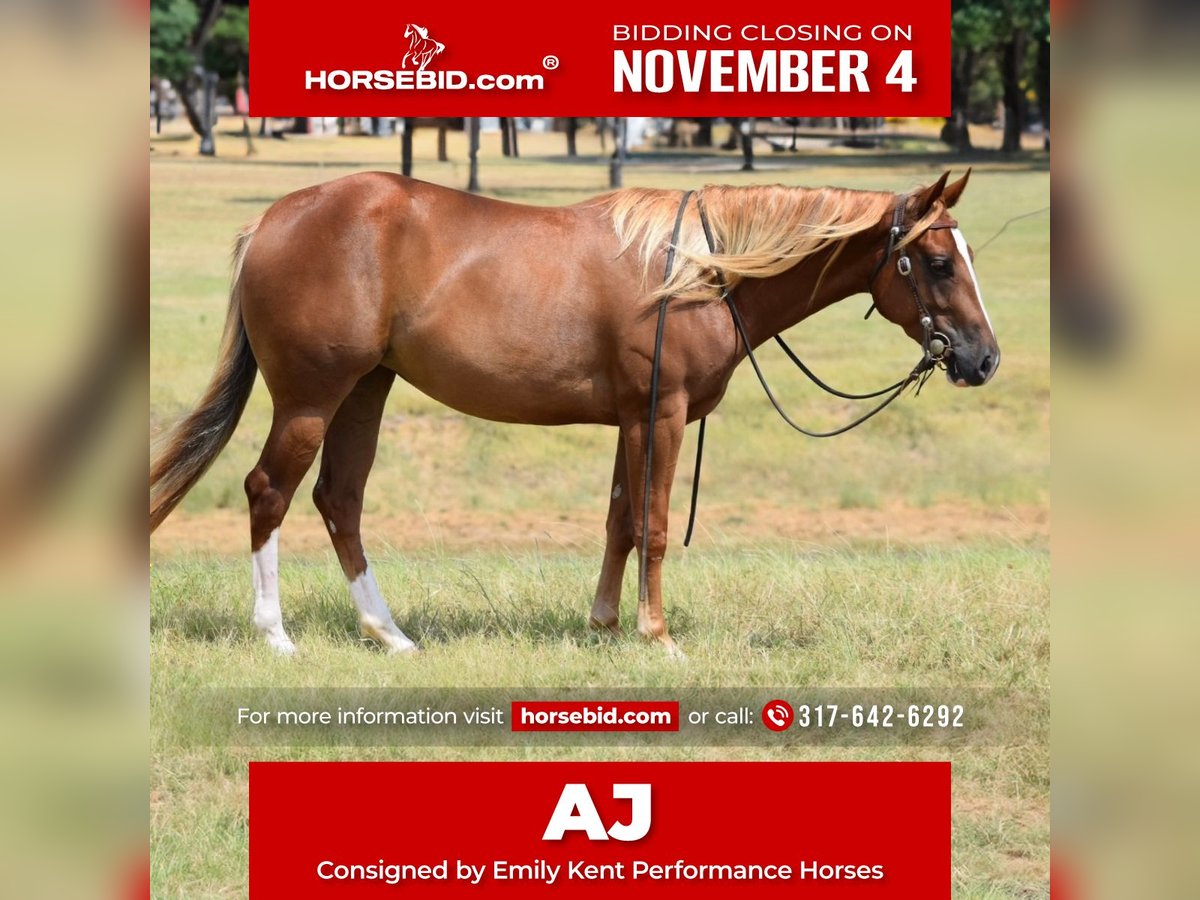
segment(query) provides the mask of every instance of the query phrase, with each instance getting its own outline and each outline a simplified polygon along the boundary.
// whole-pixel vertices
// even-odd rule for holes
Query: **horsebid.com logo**
[[[454,69],[428,70],[428,66],[447,49],[445,44],[431,37],[429,29],[415,23],[407,23],[403,35],[409,43],[397,69],[344,69],[305,71],[305,90],[336,91],[356,90],[389,91],[431,90],[536,91],[544,88],[543,74],[483,73],[472,77],[462,70]],[[547,56],[542,61],[544,69],[551,70],[558,68],[557,57]]]
[[[445,50],[445,45],[430,38],[428,30],[419,25],[410,23],[406,25],[404,36],[410,39],[409,49],[402,59],[402,66],[406,66],[410,60],[417,64],[418,71],[424,71],[431,60]]]

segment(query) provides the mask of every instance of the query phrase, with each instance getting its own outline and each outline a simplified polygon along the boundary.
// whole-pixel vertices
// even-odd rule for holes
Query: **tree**
[[[1003,151],[1019,151],[1026,118],[1026,93],[1031,82],[1048,84],[1048,53],[1039,54],[1049,35],[1049,10],[1047,0],[952,0],[952,21],[951,114],[942,129],[942,140],[961,150],[971,149],[968,126],[971,121],[994,121],[996,104],[1002,103],[1004,111]]]
[[[187,78],[196,61],[190,44],[191,38],[199,18],[198,10],[193,0],[151,0],[150,13],[150,61],[151,71],[154,75],[175,81]]]
[[[1043,24],[1039,25],[1036,36],[1037,41],[1034,80],[1039,109],[1044,131],[1044,148],[1049,151],[1050,115],[1051,92],[1050,87],[1050,64],[1051,60],[1049,19],[1048,15]]]
[[[227,86],[232,86],[238,75],[249,75],[249,8],[226,5],[215,23],[202,51],[205,69],[216,72]]]
[[[243,16],[245,9],[233,14],[223,25],[221,41],[212,61],[206,58],[206,48],[226,9],[224,0],[151,0],[150,21],[151,74],[169,79],[180,97],[193,130],[202,137],[210,133],[212,123],[206,120],[201,99],[208,63],[218,65],[229,58],[229,48],[243,37],[248,52],[248,16]],[[237,70],[225,73],[227,78],[232,78]]]
[[[952,9],[951,110],[941,134],[941,139],[962,152],[972,149],[969,129],[972,86],[976,83],[978,57],[991,47],[997,27],[998,10],[991,5],[972,0],[955,0]]]
[[[1001,75],[1004,110],[1004,133],[1002,151],[1015,152],[1021,149],[1021,135],[1024,129],[1026,116],[1025,94],[1030,70],[1030,38],[1049,26],[1049,8],[1046,0],[1002,0],[997,25],[997,39],[1001,49]]]

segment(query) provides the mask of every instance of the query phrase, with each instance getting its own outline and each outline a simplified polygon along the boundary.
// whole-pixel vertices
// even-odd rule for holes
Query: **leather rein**
[[[872,392],[859,394],[840,391],[828,385],[806,366],[779,334],[773,337],[789,359],[819,388],[842,399],[863,400],[884,397],[881,402],[851,423],[830,431],[811,431],[796,423],[782,407],[768,383],[751,346],[743,321],[720,269],[716,271],[721,300],[728,306],[735,329],[767,398],[787,425],[806,436],[817,438],[833,437],[847,432],[869,420],[896,400],[910,385],[915,384],[917,395],[936,367],[944,367],[946,357],[954,350],[947,335],[934,330],[932,317],[922,297],[914,275],[912,261],[901,242],[910,229],[904,223],[908,194],[897,197],[885,249],[866,284],[869,292],[892,255],[897,253],[896,270],[906,281],[917,309],[922,330],[922,356],[907,375],[893,384]],[[639,603],[647,599],[647,565],[654,443],[662,349],[669,296],[660,299],[652,366],[643,505]],[[671,278],[684,217],[691,198],[695,195],[699,218],[710,254],[716,255],[716,243],[701,195],[687,190],[680,201],[666,258],[664,284]],[[706,423],[706,416],[700,420],[688,524],[683,543],[685,547],[690,544],[695,524]],[[953,219],[929,224],[928,231],[958,227]],[[876,309],[874,301],[864,319]]]

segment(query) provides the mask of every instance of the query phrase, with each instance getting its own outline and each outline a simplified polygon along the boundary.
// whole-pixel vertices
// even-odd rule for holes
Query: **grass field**
[[[598,641],[584,627],[598,570],[615,433],[599,427],[525,428],[465,419],[401,384],[392,391],[368,496],[364,540],[401,626],[425,648],[419,659],[390,659],[356,642],[353,609],[304,483],[283,530],[281,575],[285,618],[301,653],[293,660],[274,659],[252,634],[243,482],[265,435],[270,403],[260,382],[234,439],[212,470],[152,541],[152,705],[157,721],[185,694],[205,686],[583,686],[676,688],[742,685],[992,687],[1035,700],[1028,727],[1001,745],[953,752],[956,897],[1039,897],[1048,894],[1049,217],[1015,221],[977,260],[978,273],[1003,350],[1003,366],[988,388],[962,392],[937,379],[863,428],[834,441],[804,441],[778,422],[749,371],[741,369],[709,426],[699,530],[689,551],[673,540],[665,576],[669,622],[689,657],[681,665],[633,639]],[[221,139],[227,159],[196,160],[192,142],[156,139],[151,168],[151,423],[160,429],[190,406],[210,374],[227,299],[228,249],[237,228],[290,190],[364,168],[395,169],[396,142],[359,138],[258,141],[259,155],[247,161],[237,140]],[[246,768],[250,758],[526,758],[556,755],[547,750],[202,748],[180,746],[163,728],[153,732],[153,884],[156,897],[237,896],[246,892]],[[625,184],[677,187],[769,181],[900,190],[931,180],[953,161],[932,156],[834,153],[762,160],[763,172],[743,175],[732,157],[634,158]],[[911,367],[917,348],[877,317],[861,322],[867,300],[853,298],[795,330],[788,340],[830,381],[855,389],[886,383]],[[487,194],[549,205],[580,200],[606,188],[606,166],[588,137],[576,162],[560,157],[562,136],[527,136],[520,160],[505,160],[486,142],[481,176]],[[981,157],[956,217],[976,247],[1010,217],[1049,203],[1046,165]],[[693,749],[601,749],[560,753],[573,758],[945,758],[933,749]],[[826,425],[848,418],[849,407],[816,394],[769,348],[763,361],[784,402],[802,419]],[[458,187],[466,182],[462,137],[451,135],[449,164],[434,162],[431,136],[418,133],[416,175]],[[685,519],[688,476],[677,480],[672,521]],[[631,566],[623,613],[633,616]],[[679,468],[690,473],[690,437]]]

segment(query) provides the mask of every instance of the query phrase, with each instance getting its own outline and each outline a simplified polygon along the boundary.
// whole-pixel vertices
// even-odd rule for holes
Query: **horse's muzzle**
[[[990,380],[998,368],[1000,360],[1000,349],[989,342],[956,343],[947,359],[946,368],[948,381],[958,386],[980,386]]]

